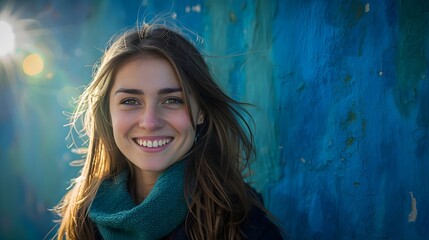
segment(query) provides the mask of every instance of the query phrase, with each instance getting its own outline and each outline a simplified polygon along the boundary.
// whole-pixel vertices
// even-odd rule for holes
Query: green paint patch
[[[350,1],[345,1],[344,4],[341,4],[338,9],[339,18],[338,18],[346,28],[350,28],[354,26],[362,19],[365,14],[365,4],[358,0],[354,0]]]
[[[352,125],[357,119],[357,115],[354,111],[350,111],[347,113],[347,117],[341,122],[341,126],[344,130],[345,129]]]
[[[364,119],[362,119],[361,124],[361,128],[363,136],[364,135],[366,134],[367,126],[367,121]]]
[[[346,146],[349,147],[354,144],[354,143],[356,139],[353,137],[349,137],[346,141]]]
[[[237,22],[237,18],[236,14],[232,11],[230,11],[229,14],[229,18],[232,23],[233,23]]]
[[[301,83],[297,88],[297,92],[302,92],[305,88],[306,86],[305,82],[301,82]]]
[[[349,111],[348,114],[346,121],[346,123],[352,124],[351,123],[355,121],[356,121],[357,117],[356,118],[356,113],[352,111]]]
[[[346,83],[347,83],[351,82],[352,78],[350,74],[347,74],[344,79],[343,81]]]
[[[354,15],[356,20],[360,20],[363,16],[365,12],[365,6],[362,2],[358,1],[352,1],[351,4],[351,9],[354,13]]]
[[[409,116],[413,108],[416,108],[417,99],[418,87],[426,74],[428,63],[425,54],[425,50],[428,34],[429,24],[426,18],[425,7],[421,6],[421,2],[416,0],[411,0],[409,1],[400,1],[399,14],[399,43],[396,62],[397,62],[397,81],[395,95],[395,103],[400,113],[404,116]]]

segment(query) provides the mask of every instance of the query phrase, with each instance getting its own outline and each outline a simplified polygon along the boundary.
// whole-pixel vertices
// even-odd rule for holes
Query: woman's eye
[[[183,102],[184,101],[179,98],[167,98],[164,102],[164,104],[182,104]]]
[[[126,99],[122,101],[121,100],[121,104],[130,105],[138,105],[139,103],[137,100],[133,99]]]

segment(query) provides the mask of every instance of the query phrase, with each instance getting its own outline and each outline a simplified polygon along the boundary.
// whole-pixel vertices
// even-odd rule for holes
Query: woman
[[[227,96],[212,79],[205,61],[195,47],[181,35],[164,26],[146,24],[141,29],[127,32],[118,38],[105,53],[96,70],[93,80],[81,96],[71,124],[74,128],[79,118],[84,117],[84,129],[88,139],[88,147],[85,161],[81,173],[56,209],[62,219],[58,232],[58,239],[267,239],[281,239],[278,228],[265,216],[270,214],[265,210],[252,189],[244,181],[241,173],[248,168],[248,162],[254,151],[252,134],[243,116],[245,112],[240,103]]]

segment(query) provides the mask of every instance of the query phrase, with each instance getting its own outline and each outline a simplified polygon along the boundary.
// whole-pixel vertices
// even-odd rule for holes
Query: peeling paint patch
[[[365,5],[365,13],[368,13],[370,10],[370,5],[371,4],[367,3]]]
[[[411,212],[409,214],[408,218],[408,222],[415,222],[417,217],[417,210],[416,203],[416,199],[413,194],[412,192],[409,192],[411,199]]]
[[[192,12],[201,13],[201,5],[199,4],[194,5],[196,6],[189,6],[189,5],[185,7],[185,11],[186,13],[190,13],[192,10]]]

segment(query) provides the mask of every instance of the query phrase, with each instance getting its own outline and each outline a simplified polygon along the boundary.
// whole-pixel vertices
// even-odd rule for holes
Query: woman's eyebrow
[[[121,88],[117,90],[116,90],[114,95],[118,94],[119,93],[124,93],[136,95],[143,95],[144,93],[142,90],[138,89],[131,89],[125,88]],[[158,91],[159,96],[160,95],[172,93],[178,92],[182,92],[182,88],[163,88]]]
[[[163,95],[161,94],[166,94],[178,92],[182,92],[182,88],[162,88],[164,89],[160,89],[158,92],[158,94]]]
[[[114,95],[115,95],[119,93],[124,93],[136,95],[142,95],[144,94],[142,90],[136,89],[121,88],[117,90]]]

